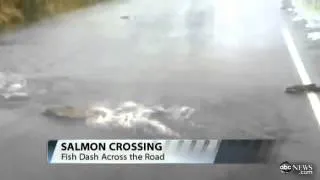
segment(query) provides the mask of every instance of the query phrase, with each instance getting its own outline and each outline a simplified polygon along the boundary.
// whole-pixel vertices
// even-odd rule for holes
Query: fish
[[[320,86],[319,88],[316,84],[312,83],[313,84],[301,85],[296,85],[290,86],[285,89],[285,92],[291,94],[299,94],[309,92],[320,92]]]

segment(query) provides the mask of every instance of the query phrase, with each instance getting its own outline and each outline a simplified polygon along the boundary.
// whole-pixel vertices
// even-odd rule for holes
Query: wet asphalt
[[[148,179],[163,180],[167,179],[188,180],[266,179],[301,179],[301,177],[280,174],[279,165],[281,161],[308,161],[320,165],[319,151],[320,149],[318,125],[305,95],[296,96],[285,94],[284,90],[287,85],[300,83],[299,77],[293,64],[281,33],[281,29],[286,23],[282,20],[288,20],[288,16],[280,11],[280,1],[246,0],[241,1],[231,0],[218,1],[202,0],[169,0],[161,1],[134,0],[115,3],[101,4],[88,9],[46,20],[24,29],[2,35],[0,39],[0,70],[16,72],[24,75],[28,80],[29,100],[11,102],[1,99],[0,104],[0,180],[55,180],[59,179],[72,180],[133,180]],[[118,129],[94,129],[86,126],[82,123],[71,123],[54,121],[40,115],[45,107],[56,105],[70,105],[82,107],[89,103],[103,101],[113,106],[129,100],[145,104],[186,105],[194,108],[196,112],[192,117],[192,121],[202,126],[192,128],[181,124],[175,124],[171,127],[185,138],[272,138],[280,140],[269,165],[218,165],[214,166],[178,165],[173,166],[155,165],[47,165],[46,156],[46,144],[48,139],[89,138],[127,138],[156,137],[151,134],[136,134],[130,131]],[[297,42],[313,79],[319,78],[315,66],[309,65],[317,59],[310,60],[310,55],[304,47],[298,30],[289,24],[290,29],[294,30],[293,35],[297,36]],[[317,179],[320,177],[312,177],[308,179]],[[127,15],[130,18],[119,18]]]

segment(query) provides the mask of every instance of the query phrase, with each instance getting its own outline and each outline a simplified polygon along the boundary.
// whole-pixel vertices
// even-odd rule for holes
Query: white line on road
[[[312,82],[306,70],[300,55],[294,43],[293,37],[287,28],[283,28],[282,31],[283,36],[287,46],[292,59],[297,70],[301,80],[304,85],[309,84],[313,83]],[[320,126],[320,101],[318,96],[314,93],[311,92],[307,94],[308,99],[310,103],[315,116],[318,123]]]

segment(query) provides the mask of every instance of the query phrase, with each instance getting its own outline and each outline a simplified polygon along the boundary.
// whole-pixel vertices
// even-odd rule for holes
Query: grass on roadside
[[[97,3],[104,0],[0,0],[0,28],[8,27],[12,26],[26,22],[39,20],[44,17],[53,15],[70,11],[85,7],[89,5]]]
[[[319,17],[320,15],[320,1],[318,2],[314,1],[298,0],[293,0],[295,5],[303,9],[306,14],[307,17]]]

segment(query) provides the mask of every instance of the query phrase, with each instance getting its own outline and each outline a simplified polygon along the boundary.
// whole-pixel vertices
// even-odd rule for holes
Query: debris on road
[[[298,94],[308,92],[320,92],[320,87],[315,84],[308,84],[306,85],[295,85],[287,87],[285,91],[287,93],[294,94]]]

